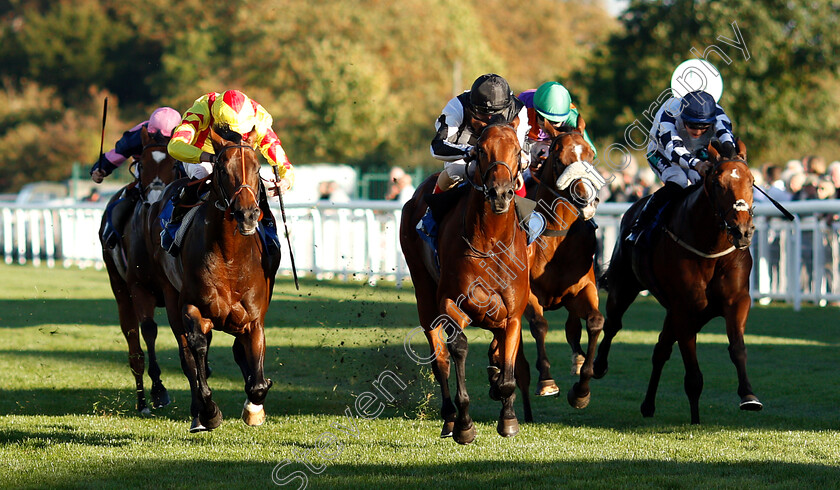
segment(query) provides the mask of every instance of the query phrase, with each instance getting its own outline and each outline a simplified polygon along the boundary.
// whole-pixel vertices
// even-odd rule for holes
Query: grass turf
[[[299,292],[286,279],[279,280],[268,316],[266,373],[275,381],[265,404],[269,419],[263,427],[248,428],[238,419],[244,399],[243,380],[230,352],[231,336],[215,334],[210,352],[213,395],[226,418],[221,427],[212,433],[188,434],[190,393],[162,310],[159,314],[158,356],[173,402],[148,419],[137,416],[125,342],[116,321],[116,310],[104,271],[49,269],[2,265],[0,291],[0,487],[194,487],[200,485],[235,487],[274,487],[272,477],[295,489],[305,480],[314,488],[401,487],[615,487],[774,487],[833,486],[840,475],[837,356],[840,333],[836,309],[807,307],[798,313],[783,305],[755,306],[747,327],[748,373],[765,410],[759,413],[739,412],[735,370],[728,357],[723,323],[719,319],[706,326],[698,339],[698,353],[705,380],[699,426],[689,426],[688,403],[682,388],[683,369],[678,348],[664,370],[654,419],[642,419],[639,410],[650,372],[650,356],[665,312],[654,301],[642,299],[632,306],[612,349],[609,375],[593,382],[591,406],[575,411],[561,397],[531,398],[535,417],[515,438],[503,439],[494,432],[500,404],[488,398],[485,368],[489,332],[468,330],[471,348],[466,372],[478,438],[466,448],[439,437],[439,391],[429,368],[412,362],[403,349],[403,339],[418,320],[412,291],[382,284],[304,282]],[[407,384],[403,390],[391,385],[395,398],[375,420],[347,419],[345,409],[355,416],[356,396],[373,389],[371,382],[388,369]],[[554,376],[563,393],[573,384],[561,313],[552,312],[548,346]],[[536,381],[534,341],[526,334],[526,354],[532,366],[532,391]],[[418,335],[414,345],[425,355],[425,341]]]

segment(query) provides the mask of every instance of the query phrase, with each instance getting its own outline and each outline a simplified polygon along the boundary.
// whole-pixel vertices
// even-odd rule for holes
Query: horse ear
[[[736,152],[739,158],[745,161],[746,161],[747,157],[747,151],[746,146],[743,142],[743,141],[736,137]]]
[[[149,134],[146,126],[141,127],[141,138],[142,146],[146,146],[151,142],[152,138]]]
[[[245,139],[244,143],[246,143],[253,147],[254,146],[256,146],[258,137],[257,134],[256,130],[254,130],[249,133],[247,138]]]
[[[709,162],[720,162],[721,158],[719,143],[715,141],[708,146],[707,150],[709,154]]]
[[[583,117],[580,115],[578,115],[576,126],[575,130],[580,133],[583,134],[585,130],[586,124]]]

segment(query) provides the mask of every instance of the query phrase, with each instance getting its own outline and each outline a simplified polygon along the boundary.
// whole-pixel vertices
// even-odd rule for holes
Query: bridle
[[[233,195],[229,197],[225,191],[224,186],[217,182],[216,186],[218,187],[221,200],[216,202],[216,207],[221,210],[226,211],[226,216],[229,216],[230,212],[235,201],[243,191],[248,191],[252,196],[256,202],[260,202],[258,196],[252,186],[243,183],[234,190]],[[218,172],[217,167],[223,163],[222,158],[226,151],[233,149],[247,149],[256,152],[250,145],[236,144],[225,146],[221,149],[213,156],[214,175]],[[244,182],[246,172],[244,155],[240,159],[242,163],[242,181]]]
[[[716,220],[721,230],[724,231],[731,236],[738,228],[738,225],[729,223],[726,218],[726,212],[723,212],[719,209],[717,196],[719,186],[717,182],[713,182],[711,186],[707,187],[704,184],[704,189],[706,189],[706,193],[712,204]],[[754,208],[750,207],[747,209],[739,209],[743,201],[743,206],[748,206],[744,200],[738,199],[732,207],[737,211],[748,211],[751,218],[754,216]],[[722,161],[716,164],[714,169],[716,169],[724,163],[732,161],[742,163],[746,165],[745,161],[741,159],[732,159]]]
[[[141,160],[133,160],[132,166],[136,168],[137,178],[136,176],[137,185],[145,202],[147,195],[147,190],[142,181],[141,177],[143,169],[142,156],[145,155],[148,150],[160,149],[168,156],[167,144],[156,142],[152,142],[143,146],[141,152]],[[178,163],[173,159],[173,168]]]
[[[515,172],[506,162],[498,160],[490,162],[489,167],[481,174],[481,185],[475,183],[475,174],[478,170],[478,158],[476,158],[473,172],[470,176],[470,165],[467,165],[465,172],[468,180],[473,188],[481,192],[486,200],[491,200],[490,189],[486,184],[489,173],[497,166],[503,166],[508,172],[511,178],[511,182],[515,185],[515,183],[522,171],[521,164],[517,163]],[[510,127],[509,125],[501,123],[487,125],[482,132],[483,133],[489,128],[495,126],[503,126]],[[520,160],[522,150],[520,147]]]

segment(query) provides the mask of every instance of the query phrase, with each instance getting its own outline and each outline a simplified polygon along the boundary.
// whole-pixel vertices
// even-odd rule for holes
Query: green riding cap
[[[545,82],[538,88],[534,94],[533,103],[535,111],[547,120],[555,124],[560,123],[565,124],[577,130],[579,113],[577,109],[572,106],[571,97],[568,90],[561,84],[557,82]],[[585,130],[583,130],[583,137],[592,148],[597,157],[597,151],[594,144]]]
[[[571,107],[571,98],[567,89],[559,83],[555,82],[546,82],[539,87],[535,92],[533,101],[535,110],[546,119],[555,123],[565,123],[576,128],[577,118],[577,114],[574,114],[574,119],[570,118],[573,114]]]

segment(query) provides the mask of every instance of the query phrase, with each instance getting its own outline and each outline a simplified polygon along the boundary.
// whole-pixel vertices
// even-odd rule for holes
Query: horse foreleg
[[[137,319],[129,295],[123,290],[119,292],[115,288],[114,292],[117,299],[119,320],[122,332],[127,342],[129,353],[129,364],[133,375],[135,379],[136,397],[137,399],[136,408],[139,413],[144,416],[149,416],[151,413],[147,405],[143,382],[143,377],[145,369],[145,357],[140,343]]]
[[[691,418],[691,424],[699,424],[699,401],[703,386],[703,379],[702,372],[700,371],[696,353],[696,333],[679,338],[679,346],[683,360],[685,369],[684,388],[689,401]],[[688,331],[697,331],[692,328]]]
[[[641,406],[641,412],[644,417],[652,417],[655,412],[655,401],[656,393],[664,365],[670,357],[673,345],[676,340],[674,336],[673,321],[672,313],[668,312],[665,321],[663,329],[655,346],[652,358],[652,371],[644,401]]]
[[[190,432],[199,432],[207,429],[199,422],[198,416],[200,403],[197,395],[197,369],[195,360],[189,347],[183,322],[178,305],[179,296],[179,292],[170,286],[164,288],[164,294],[167,317],[171,330],[178,344],[178,349],[182,370],[188,380],[191,395],[190,414],[192,418]]]
[[[525,311],[525,316],[528,320],[531,333],[535,341],[537,349],[537,359],[536,366],[539,373],[539,379],[537,388],[535,394],[539,396],[552,396],[559,393],[559,388],[550,374],[550,363],[547,357],[545,341],[548,330],[548,324],[543,314],[544,310],[533,293],[531,293]]]
[[[524,354],[524,347],[522,344],[521,332],[520,335],[520,347],[517,354],[515,370],[517,385],[520,391],[522,398],[525,422],[533,422],[533,418],[528,390],[530,383],[530,367]]]
[[[158,326],[154,319],[154,313],[156,305],[154,296],[144,289],[138,286],[131,287],[134,307],[141,333],[146,344],[148,355],[148,373],[152,381],[151,393],[153,408],[160,408],[170,403],[170,397],[161,379],[161,370],[157,361],[155,345],[158,330]]]
[[[434,358],[431,363],[431,367],[436,380],[440,386],[442,402],[441,407],[440,414],[444,422],[440,437],[452,437],[457,411],[452,401],[448,381],[450,373],[450,355],[446,343],[443,339],[443,329],[442,324],[438,324],[433,330],[428,331],[424,330],[424,332],[430,345],[431,353]]]
[[[594,373],[594,360],[598,339],[603,329],[604,319],[598,309],[598,295],[593,281],[577,295],[573,299],[569,306],[570,312],[577,316],[586,318],[586,325],[588,337],[587,352],[584,363],[581,367],[579,381],[573,385],[567,396],[568,401],[573,408],[584,408],[588,405],[590,398],[590,390],[589,383]]]
[[[247,399],[242,412],[242,418],[245,423],[250,426],[262,425],[265,421],[266,417],[263,405],[268,391],[272,385],[272,381],[264,377],[265,338],[262,322],[254,322],[243,334],[237,337],[247,362],[247,372],[243,369],[245,379]]]
[[[196,389],[194,393],[198,398],[198,420],[208,430],[213,430],[221,424],[222,415],[218,407],[212,400],[212,393],[207,382],[206,365],[206,358],[209,345],[208,339],[206,334],[212,326],[209,320],[202,317],[197,307],[193,305],[184,305],[182,311],[187,343],[195,361],[196,369]]]
[[[736,368],[738,379],[738,394],[740,398],[740,410],[759,411],[764,406],[754,394],[746,372],[746,365],[747,355],[744,340],[744,333],[750,306],[749,297],[745,297],[724,310],[724,314],[729,345],[728,349],[731,360]]]
[[[568,312],[568,316],[565,325],[565,334],[567,342],[572,351],[572,356],[571,375],[580,375],[580,370],[586,359],[586,356],[581,346],[580,341],[582,332],[581,317],[575,313],[571,309],[567,308]]]
[[[516,385],[515,372],[516,364],[521,348],[521,321],[519,316],[507,320],[502,347],[502,370],[498,385],[498,391],[502,398],[503,404],[497,427],[497,432],[504,437],[509,437],[515,435],[519,432],[519,425],[513,407]]]
[[[455,400],[458,410],[458,414],[455,423],[453,434],[454,440],[460,444],[470,444],[475,438],[475,430],[474,425],[469,413],[469,405],[470,401],[466,386],[465,377],[465,363],[468,351],[468,342],[466,337],[461,330],[455,330],[450,335],[448,341],[448,347],[455,368],[456,380],[456,395]]]
[[[642,289],[636,280],[629,263],[625,264],[613,262],[610,266],[610,270],[608,274],[608,284],[609,290],[606,307],[606,315],[603,327],[604,336],[598,348],[598,353],[593,365],[593,377],[600,379],[608,372],[608,359],[612,341],[615,336],[623,328],[622,317]],[[619,260],[615,255],[612,261]]]

